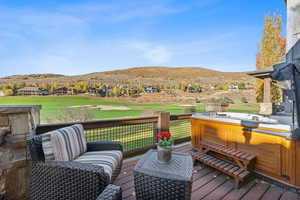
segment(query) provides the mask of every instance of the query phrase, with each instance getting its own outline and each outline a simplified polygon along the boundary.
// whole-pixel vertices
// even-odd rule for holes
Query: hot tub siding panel
[[[244,129],[241,125],[215,121],[198,119],[193,119],[192,122],[193,129],[192,138],[192,143],[196,149],[200,141],[209,141],[224,145],[230,146],[238,150],[255,154],[257,158],[255,167],[255,171],[264,175],[289,184],[300,186],[300,177],[299,173],[300,169],[300,145],[298,141],[296,148],[296,142],[288,140],[282,137],[271,135],[247,131],[244,131]],[[297,159],[298,170],[296,176],[296,161]],[[271,131],[277,131],[273,129],[267,129]],[[281,129],[277,132],[283,132]],[[298,157],[296,160],[296,153]]]
[[[295,167],[296,171],[296,183],[299,187],[300,185],[300,141],[297,141],[296,144],[296,169]]]

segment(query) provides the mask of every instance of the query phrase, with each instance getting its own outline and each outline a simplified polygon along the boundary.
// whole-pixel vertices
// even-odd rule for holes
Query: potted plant
[[[156,137],[158,141],[157,146],[157,157],[158,161],[163,162],[161,163],[166,163],[170,162],[170,161],[172,157],[172,147],[174,144],[174,140],[169,131],[162,131],[157,134]]]

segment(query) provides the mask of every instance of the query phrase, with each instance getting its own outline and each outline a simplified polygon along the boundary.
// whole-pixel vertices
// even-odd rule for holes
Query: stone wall
[[[40,122],[40,106],[0,106],[0,196],[4,196],[10,199],[27,199],[28,194],[28,188],[30,181],[30,164],[27,158],[28,154],[26,147],[26,138],[28,134],[32,133]]]

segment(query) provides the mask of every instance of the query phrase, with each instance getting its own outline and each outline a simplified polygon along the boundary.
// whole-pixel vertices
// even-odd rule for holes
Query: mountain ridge
[[[157,78],[162,77],[164,78],[169,77],[182,79],[187,78],[196,78],[197,76],[202,77],[210,77],[213,75],[228,77],[237,77],[235,76],[250,77],[244,72],[225,72],[199,67],[172,67],[150,66],[146,66],[144,67],[137,67],[108,71],[100,72],[96,72],[78,75],[73,75],[69,76],[61,74],[53,74],[49,73],[41,74],[16,75],[9,76],[0,78],[1,80],[7,79],[14,80],[14,79],[18,80],[41,79],[55,78],[78,77],[82,77],[103,76],[101,75],[108,76],[126,76],[140,78]]]
[[[146,85],[163,85],[167,86],[177,85],[182,82],[185,82],[191,84],[196,84],[208,89],[217,85],[221,85],[225,83],[242,83],[253,85],[255,84],[255,79],[244,72],[222,72],[205,68],[189,67],[169,67],[150,66],[146,67],[137,67],[125,69],[101,72],[95,72],[86,74],[69,76],[58,74],[42,74],[20,75],[16,75],[8,77],[0,78],[0,85],[12,83],[26,83],[28,86],[37,83],[55,82],[61,85],[69,83],[88,81],[93,81],[100,82],[111,85],[121,84],[130,84],[137,85],[141,84]]]

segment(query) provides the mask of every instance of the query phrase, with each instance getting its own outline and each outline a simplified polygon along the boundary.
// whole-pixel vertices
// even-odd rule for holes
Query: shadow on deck
[[[234,189],[234,181],[227,176],[207,166],[200,165],[196,165],[194,168],[192,196],[192,200],[198,200],[202,199],[209,200],[249,200],[258,200],[256,199],[265,200],[296,200],[300,199],[300,197],[295,193],[291,191],[288,191],[280,187],[276,186],[257,178],[247,182],[241,186],[238,190]],[[117,179],[114,184],[121,186],[123,191],[123,200],[135,200],[134,184],[133,177],[133,170],[139,158],[135,159],[131,159],[124,162],[123,167],[121,173]],[[186,144],[178,147],[173,151],[184,152],[189,152],[192,148],[191,144]]]

